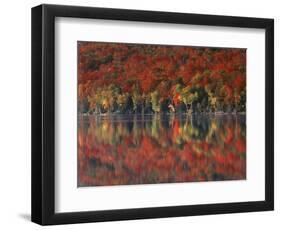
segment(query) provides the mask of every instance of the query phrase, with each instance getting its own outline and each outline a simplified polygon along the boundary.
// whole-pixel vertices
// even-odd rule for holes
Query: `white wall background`
[[[0,25],[1,23],[0,48],[0,137],[1,142],[0,175],[1,188],[0,193],[0,223],[1,229],[39,229],[39,226],[30,222],[30,188],[31,184],[30,175],[31,164],[30,147],[31,140],[30,135],[30,129],[31,119],[30,115],[31,105],[30,100],[31,96],[30,59],[30,23],[31,17],[30,8],[41,3],[79,5],[104,7],[168,11],[213,14],[275,18],[275,137],[275,212],[268,212],[250,213],[173,218],[146,220],[112,222],[104,223],[68,225],[68,229],[125,229],[145,229],[149,228],[164,229],[184,229],[188,228],[195,229],[266,229],[277,229],[281,219],[281,164],[281,158],[279,154],[281,150],[281,119],[281,106],[280,102],[281,96],[280,83],[280,68],[278,64],[281,52],[280,41],[281,37],[280,24],[281,19],[279,1],[275,0],[252,1],[238,0],[229,1],[221,0],[198,0],[194,1],[180,0],[167,1],[161,0],[143,0],[139,1],[125,0],[97,0],[93,1],[79,0],[61,0],[40,2],[36,0],[22,1],[21,0],[1,1]],[[54,229],[63,229],[67,226],[55,226]]]

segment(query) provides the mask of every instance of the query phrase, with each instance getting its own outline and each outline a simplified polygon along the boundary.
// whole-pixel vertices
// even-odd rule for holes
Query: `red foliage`
[[[82,99],[90,94],[91,90],[111,84],[115,84],[121,87],[123,91],[131,93],[132,89],[132,81],[140,85],[141,92],[146,94],[153,90],[164,80],[168,81],[172,83],[177,79],[181,78],[184,84],[189,85],[194,77],[200,74],[204,77],[197,85],[204,87],[208,84],[215,83],[218,79],[223,80],[225,85],[231,85],[232,89],[236,89],[238,94],[245,88],[246,80],[246,49],[225,48],[221,49],[179,46],[171,46],[149,45],[89,42],[78,42],[78,69],[79,99]],[[167,94],[172,92],[168,90],[161,92]]]

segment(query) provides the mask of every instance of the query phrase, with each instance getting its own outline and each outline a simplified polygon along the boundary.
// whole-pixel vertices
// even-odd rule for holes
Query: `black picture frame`
[[[213,214],[245,212],[274,210],[274,204],[274,19],[269,19],[225,16],[147,11],[103,8],[51,5],[41,5],[32,8],[32,210],[32,221],[42,225],[65,224],[89,222],[110,221],[150,218],[156,218]],[[227,203],[164,207],[97,211],[62,213],[55,213],[55,46],[55,17],[121,20],[130,21],[164,23],[220,26],[265,29],[265,102],[265,120],[266,124],[265,131],[265,200],[233,203]]]

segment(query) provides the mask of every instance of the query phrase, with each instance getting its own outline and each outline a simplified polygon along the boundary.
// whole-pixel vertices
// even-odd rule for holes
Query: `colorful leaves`
[[[222,48],[204,48],[196,47],[176,46],[129,44],[108,43],[96,42],[78,42],[78,90],[79,102],[86,98],[91,100],[92,107],[97,106],[96,98],[96,94],[99,90],[103,90],[111,84],[116,85],[120,87],[120,94],[125,94],[132,95],[137,85],[139,90],[138,94],[147,96],[157,90],[159,94],[159,99],[173,98],[176,105],[179,101],[178,95],[174,95],[174,86],[179,84],[185,87],[194,87],[206,89],[206,91],[211,90],[213,99],[224,105],[233,104],[233,98],[235,95],[235,106],[239,103],[241,91],[245,91],[246,85],[246,49]],[[220,93],[225,90],[224,94]],[[214,108],[218,110],[221,108]]]

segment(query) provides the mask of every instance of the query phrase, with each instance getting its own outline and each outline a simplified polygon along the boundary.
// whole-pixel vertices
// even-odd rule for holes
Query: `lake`
[[[78,186],[90,186],[121,185],[188,182],[238,180],[246,179],[246,115],[239,114],[235,115],[209,115],[178,115],[173,114],[169,115],[136,115],[78,116]]]

